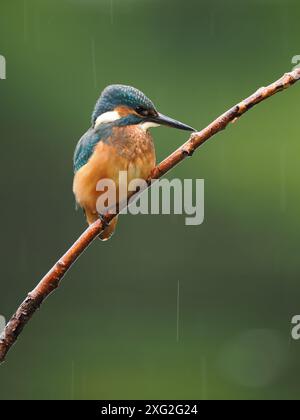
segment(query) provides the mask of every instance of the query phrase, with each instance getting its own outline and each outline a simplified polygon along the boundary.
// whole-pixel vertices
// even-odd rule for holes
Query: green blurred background
[[[291,339],[291,318],[300,312],[299,268],[300,212],[299,184],[300,166],[299,117],[300,86],[296,86],[258,106],[170,173],[169,178],[205,178],[205,223],[199,227],[184,226],[184,216],[122,216],[116,234],[108,244],[95,241],[65,277],[59,290],[48,299],[26,328],[0,369],[0,399],[276,399],[299,398],[300,343]],[[162,111],[200,129],[233,104],[293,68],[292,57],[299,54],[299,1],[276,0],[47,0],[1,0],[0,25],[0,53],[7,59],[7,80],[0,80],[1,122],[1,266],[0,313],[8,319],[18,304],[86,226],[82,213],[75,211],[72,190],[72,156],[76,142],[89,125],[91,111],[102,88],[111,83],[130,84],[143,90]],[[162,128],[154,130],[158,160],[162,159],[188,138],[183,132]],[[179,287],[179,341],[177,337],[178,283]]]

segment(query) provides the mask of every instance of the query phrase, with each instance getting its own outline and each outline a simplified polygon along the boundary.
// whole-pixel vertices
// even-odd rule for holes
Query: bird
[[[101,179],[110,179],[115,183],[118,190],[119,171],[127,172],[127,180],[129,184],[132,179],[138,178],[146,180],[156,165],[156,157],[153,139],[149,131],[151,127],[165,126],[188,131],[195,131],[193,128],[158,112],[153,102],[142,92],[134,87],[118,84],[106,86],[102,92],[93,110],[90,127],[80,139],[75,149],[73,160],[74,173],[73,186],[73,191],[77,205],[83,209],[88,225],[92,224],[99,218],[103,220],[104,215],[98,212],[96,204],[101,192],[97,191],[96,186]],[[117,221],[117,215],[111,222],[100,234],[99,238],[104,241],[109,239],[116,229]]]

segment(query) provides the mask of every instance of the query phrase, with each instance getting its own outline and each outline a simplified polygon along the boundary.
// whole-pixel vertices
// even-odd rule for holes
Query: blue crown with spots
[[[146,97],[146,95],[137,89],[133,87],[124,85],[110,85],[104,89],[102,93],[95,106],[92,116],[92,121],[93,125],[98,117],[102,114],[106,112],[113,111],[116,107],[121,106],[126,106],[130,108],[137,109],[141,108],[149,110],[155,109],[154,105],[150,99]]]

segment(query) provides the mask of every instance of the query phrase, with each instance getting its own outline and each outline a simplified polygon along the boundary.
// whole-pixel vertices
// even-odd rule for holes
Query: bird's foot
[[[104,229],[108,227],[109,225],[109,224],[106,219],[106,216],[104,214],[98,213],[98,216],[102,224],[103,228]]]

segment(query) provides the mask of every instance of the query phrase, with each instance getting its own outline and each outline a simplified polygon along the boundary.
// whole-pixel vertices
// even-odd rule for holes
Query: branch
[[[3,362],[7,353],[17,339],[24,327],[48,295],[58,287],[63,276],[67,272],[77,259],[87,248],[95,238],[99,235],[115,216],[114,214],[106,214],[102,220],[98,220],[86,229],[76,242],[71,247],[59,260],[42,279],[32,292],[31,291],[12,317],[6,326],[0,338],[0,363]],[[296,83],[300,78],[300,69],[295,69],[267,87],[260,88],[257,92],[233,107],[226,112],[201,131],[192,134],[187,142],[160,163],[152,172],[151,176],[148,180],[148,185],[150,185],[152,180],[160,178],[179,163],[187,157],[192,155],[195,150],[217,133],[226,128],[230,122],[235,122],[238,118],[249,110],[255,105]],[[123,208],[127,206],[127,202],[117,210],[120,212]],[[137,197],[141,194],[141,190],[133,195]]]

